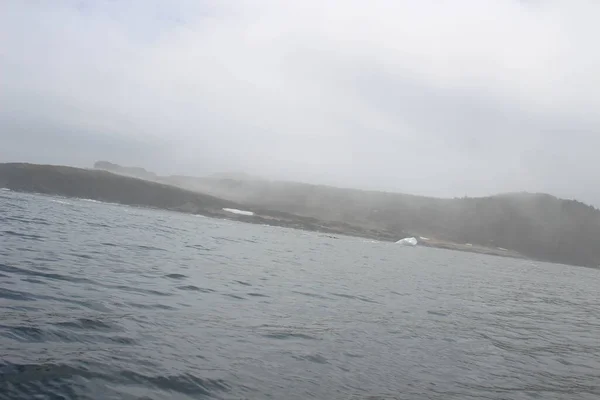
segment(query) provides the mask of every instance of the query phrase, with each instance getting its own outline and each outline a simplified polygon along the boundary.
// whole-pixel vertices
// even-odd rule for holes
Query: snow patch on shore
[[[254,212],[241,210],[237,209],[228,208],[224,208],[221,210],[231,213],[241,215],[249,216],[253,216],[254,214]]]
[[[413,237],[408,237],[410,238],[405,238],[398,241],[395,243],[400,244],[406,246],[416,246],[418,243],[417,239]]]

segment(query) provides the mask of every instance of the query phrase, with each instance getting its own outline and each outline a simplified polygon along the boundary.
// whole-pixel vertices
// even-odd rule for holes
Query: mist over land
[[[97,168],[171,185],[233,201],[246,206],[312,218],[319,221],[341,223],[363,229],[362,236],[366,232],[379,233],[380,238],[399,239],[408,235],[428,238],[420,243],[438,247],[450,243],[460,250],[473,251],[472,245],[488,249],[498,250],[491,253],[520,254],[541,260],[600,267],[600,210],[578,201],[561,199],[544,193],[507,193],[477,198],[467,197],[446,199],[395,193],[349,189],[282,181],[271,181],[243,174],[221,174],[204,177],[174,176],[161,176],[140,167],[124,167],[108,162],[101,161],[94,164]]]

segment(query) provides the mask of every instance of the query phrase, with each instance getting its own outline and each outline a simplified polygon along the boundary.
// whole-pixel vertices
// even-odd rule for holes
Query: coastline
[[[16,163],[0,164],[0,186],[16,192],[36,193],[74,198],[95,200],[104,202],[153,208],[249,223],[283,227],[326,234],[351,236],[386,242],[394,242],[404,237],[415,236],[407,232],[390,232],[360,227],[341,222],[327,221],[275,211],[271,211],[245,205],[173,186],[95,169],[86,169],[63,166]],[[420,246],[515,258],[530,259],[514,251],[477,246],[470,246],[449,241],[435,240],[419,240]],[[253,215],[234,214],[223,209],[249,210]]]

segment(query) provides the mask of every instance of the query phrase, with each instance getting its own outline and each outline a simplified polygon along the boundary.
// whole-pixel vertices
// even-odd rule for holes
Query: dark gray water
[[[196,399],[200,398],[233,399],[598,399],[600,395],[600,274],[597,270],[420,248],[407,248],[350,238],[333,239],[314,233],[229,222],[131,207],[0,191],[0,399]]]

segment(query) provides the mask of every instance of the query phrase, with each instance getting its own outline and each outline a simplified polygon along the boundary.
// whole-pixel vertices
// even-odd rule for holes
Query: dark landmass
[[[257,178],[243,179],[215,176],[208,177],[158,176],[141,168],[125,168],[109,163],[97,163],[96,167],[104,170],[89,170],[58,166],[46,166],[26,164],[0,164],[0,186],[11,190],[43,193],[159,208],[256,223],[391,241],[411,236],[419,238],[419,245],[505,256],[523,257],[552,262],[596,267],[600,266],[600,210],[577,201],[560,199],[546,194],[517,193],[477,198],[442,199],[392,193],[337,188],[289,182],[273,182]],[[256,215],[248,216],[228,213],[222,208],[231,208],[252,211]]]
[[[324,222],[314,218],[298,216],[283,212],[266,210],[260,206],[248,207],[235,202],[161,183],[153,182],[98,169],[92,170],[63,166],[26,164],[22,163],[0,164],[0,187],[15,191],[36,193],[97,200],[107,202],[156,208],[253,223],[307,230],[335,234],[342,234],[384,240],[393,240],[392,233],[370,231],[341,222]],[[256,214],[251,216],[236,214],[222,210],[225,208],[250,211]]]

